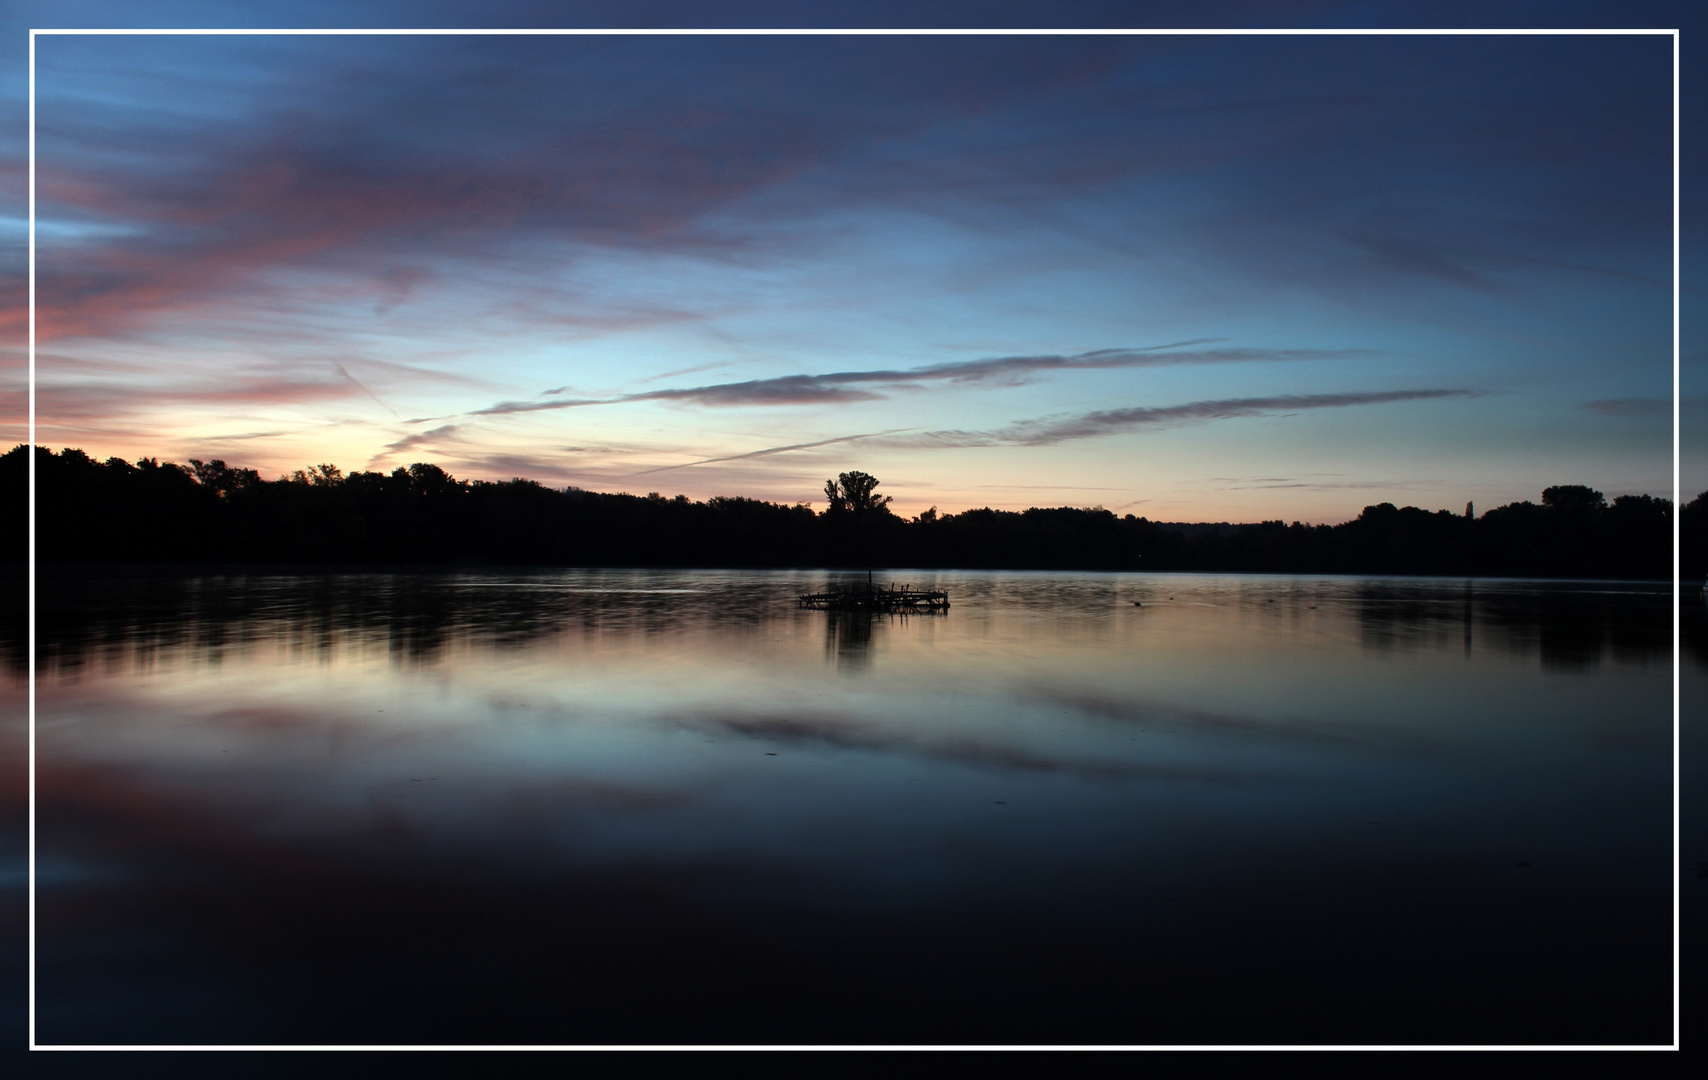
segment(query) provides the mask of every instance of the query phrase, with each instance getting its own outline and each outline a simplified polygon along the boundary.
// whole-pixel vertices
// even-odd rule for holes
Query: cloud
[[[1032,215],[1063,223],[1050,200],[1154,177],[1211,181],[1196,189],[1252,211],[1206,219],[1209,246],[1228,254],[1238,247],[1290,281],[1308,264],[1344,279],[1419,275],[1481,291],[1499,287],[1488,274],[1522,261],[1573,262],[1536,223],[1570,221],[1573,236],[1599,241],[1656,212],[1643,171],[1670,143],[1662,116],[1643,95],[1666,88],[1642,42],[1289,41],[931,40],[828,39],[793,42],[755,40],[582,42],[515,39],[376,41],[357,59],[309,43],[223,44],[254,62],[200,68],[176,54],[170,71],[231,106],[224,120],[186,124],[146,94],[157,74],[103,92],[101,79],[163,63],[141,43],[78,42],[43,58],[43,86],[85,85],[81,98],[55,100],[44,119],[40,196],[48,219],[74,222],[95,238],[65,251],[71,273],[43,277],[42,333],[89,332],[233,291],[261,269],[358,251],[369,284],[364,306],[385,311],[442,270],[421,265],[423,250],[459,257],[545,236],[555,264],[563,242],[736,255],[800,232],[772,228],[780,212],[804,219],[877,204],[970,218]],[[1436,93],[1445,61],[1462,95],[1484,102],[1478,122]],[[1363,258],[1291,259],[1300,251],[1341,254],[1352,243]],[[1127,234],[1105,225],[1081,227],[1103,239]],[[1458,197],[1441,212],[1443,184]]]
[[[1086,370],[1236,363],[1266,363],[1353,359],[1376,355],[1371,350],[1261,349],[1239,348],[1185,349],[1223,339],[1196,339],[1164,345],[1132,348],[1111,348],[1075,354],[1018,355],[942,363],[915,368],[848,371],[814,375],[797,375],[684,388],[672,388],[604,398],[585,398],[561,401],[501,402],[470,415],[495,415],[643,401],[681,401],[716,407],[820,404],[882,400],[880,390],[933,382],[963,385],[996,381],[1017,382],[1039,373],[1058,370]],[[557,394],[565,388],[557,388],[545,394]]]
[[[333,362],[333,366],[337,371],[341,375],[363,393],[387,411],[397,420],[403,419],[390,406],[376,395],[365,385],[354,377],[341,363]]]
[[[829,39],[780,50],[771,42],[728,40],[684,48],[653,40],[603,43],[487,39],[453,43],[420,39],[375,43],[357,60],[330,57],[312,41],[269,51],[247,76],[172,64],[175,78],[205,79],[210,93],[238,106],[233,116],[186,126],[138,91],[150,82],[56,103],[42,133],[45,159],[37,174],[44,221],[74,224],[92,239],[46,249],[38,315],[41,337],[109,334],[164,312],[188,312],[267,288],[263,273],[279,268],[337,269],[362,280],[363,308],[383,315],[424,282],[464,272],[423,262],[519,255],[523,278],[537,276],[542,238],[551,264],[561,265],[566,244],[725,256],[746,251],[760,227],[711,218],[888,137],[920,131],[968,107],[969,75],[979,86],[976,95],[1012,99],[1082,61],[1080,44],[1026,44],[1034,62],[1002,76],[955,52],[899,70],[880,88],[865,78],[873,53],[894,53],[895,46]],[[44,83],[101,82],[103,43],[86,42],[45,62]],[[284,112],[255,89],[275,81],[292,89]],[[149,70],[149,46],[124,52],[126,69]],[[843,90],[863,83],[858,99]]]
[[[638,381],[643,383],[656,381],[666,378],[671,378],[731,366],[732,361],[717,361],[675,370],[644,378]],[[546,392],[548,394],[563,392],[570,388],[566,387]]]
[[[271,431],[244,432],[229,434],[220,434],[201,437],[198,441],[217,445],[222,443],[248,441],[280,437],[300,433],[293,430],[275,430]]]
[[[1507,287],[1465,265],[1469,260],[1467,252],[1450,253],[1444,245],[1401,236],[1349,230],[1343,234],[1345,239],[1365,251],[1377,265],[1400,274],[1429,278],[1477,292],[1497,294],[1507,291]]]
[[[59,385],[37,386],[38,415],[49,421],[108,419],[138,415],[181,415],[185,407],[218,407],[224,410],[300,406],[308,403],[347,400],[361,392],[345,379],[315,380],[283,374],[262,373],[193,382],[177,381],[131,385],[69,386]]]
[[[903,373],[870,372],[823,376],[800,375],[692,388],[669,389],[625,396],[613,400],[617,402],[656,400],[685,401],[708,406],[725,406],[825,404],[881,400],[883,395],[867,390],[849,388],[844,383],[863,380],[862,376],[899,375]]]
[[[1115,433],[1124,430],[1201,421],[1270,415],[1313,409],[1475,396],[1476,392],[1465,389],[1428,389],[1386,392],[1277,396],[1203,401],[1162,408],[1138,407],[1087,413],[1065,419],[1045,419],[1024,421],[991,431],[946,430],[922,433],[908,442],[917,447],[973,447],[1007,445],[1040,446]]]
[[[517,402],[513,401],[501,402],[486,408],[472,411],[463,415],[475,416],[492,415],[503,415],[541,411],[548,411],[592,405],[607,404],[613,403],[622,399],[568,399],[560,401],[538,402]],[[407,423],[422,423],[443,417],[410,418]]]
[[[1374,355],[1369,350],[1265,350],[1237,348],[1183,350],[1185,346],[1204,344],[1221,339],[1200,339],[1172,344],[1135,348],[1113,348],[1074,354],[1021,355],[936,364],[912,369],[850,371],[816,375],[791,376],[690,388],[676,388],[625,396],[622,400],[685,400],[713,406],[790,404],[869,400],[882,396],[871,390],[853,389],[860,386],[892,388],[915,383],[942,382],[961,385],[997,381],[1017,382],[1043,372],[1059,370],[1084,370],[1234,363],[1309,361],[1360,358]]]
[[[453,437],[458,429],[458,425],[444,425],[424,432],[408,435],[386,446],[386,453],[376,455],[373,460],[377,461],[389,454],[396,454],[426,444],[441,442]]]
[[[893,434],[906,429],[892,429],[888,431],[837,437],[815,441],[768,448],[724,457],[718,457],[639,471],[630,475],[638,476],[707,464],[744,460],[847,442],[870,439]]]
[[[1204,482],[1215,484],[1227,490],[1309,489],[1327,491],[1331,490],[1408,489],[1440,486],[1440,481],[1370,480],[1327,480],[1287,477],[1262,477],[1244,478],[1210,477]]]
[[[516,453],[469,453],[465,451],[449,463],[460,477],[471,472],[488,476],[530,479],[543,484],[555,484],[570,483],[582,478],[582,471],[572,467],[561,460]],[[575,452],[580,448],[566,447],[564,451]]]
[[[1665,398],[1620,398],[1599,400],[1586,403],[1582,408],[1612,417],[1656,417],[1671,416],[1672,400]]]
[[[1355,301],[1374,340],[1404,340],[1419,322],[1496,335],[1558,311],[1562,339],[1612,340],[1613,332],[1579,333],[1614,316],[1573,291],[1537,291],[1561,276],[1545,267],[1604,268],[1646,296],[1642,281],[1665,279],[1671,173],[1664,41],[1563,39],[371,39],[346,50],[329,39],[231,40],[214,51],[168,41],[65,39],[43,55],[41,339],[180,333],[186,353],[224,335],[278,349],[309,331],[501,337],[608,333],[616,311],[625,326],[703,317],[766,315],[821,301],[806,284],[846,270],[859,282],[834,302],[890,313],[885,274],[909,284],[908,242],[932,244],[942,226],[971,245],[956,261],[1006,288],[962,294],[988,311],[1024,295],[1052,307],[1062,265],[1138,285],[1133,311],[1240,313],[1240,326],[1314,319],[1313,300]],[[1141,350],[1020,357],[658,389],[651,398],[710,407],[845,405],[906,388],[1023,380],[1064,368],[1139,366]],[[686,260],[702,271],[755,269],[780,285],[773,293],[670,277]],[[1334,353],[1261,355],[1182,342],[1169,363],[1328,359]],[[350,364],[380,398],[409,411],[457,411],[497,399],[407,406],[379,372]],[[487,416],[648,399],[643,395],[497,403]],[[0,275],[0,325],[21,333],[25,304],[17,272]],[[719,344],[623,390],[727,375],[689,375]],[[457,354],[490,371],[491,339]],[[921,327],[939,298],[920,291]],[[1621,331],[1650,309],[1616,313]]]

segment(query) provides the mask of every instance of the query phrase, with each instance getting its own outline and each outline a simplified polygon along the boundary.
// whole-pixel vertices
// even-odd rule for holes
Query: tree
[[[1680,516],[1680,571],[1682,578],[1693,581],[1708,577],[1708,491],[1704,491],[1683,506]]]
[[[407,470],[411,491],[416,494],[427,495],[437,495],[448,492],[461,490],[466,487],[466,483],[458,481],[438,465],[430,463],[412,463]]]
[[[886,511],[891,500],[890,496],[877,496],[874,489],[881,482],[875,477],[860,471],[851,471],[839,474],[838,480],[826,480],[825,490],[829,501],[829,512],[849,511],[859,513],[874,511]]]
[[[191,472],[200,485],[215,492],[221,499],[226,498],[234,493],[254,486],[260,482],[259,474],[254,469],[232,469],[220,458],[205,463],[199,459],[190,459]],[[110,466],[118,459],[110,459]]]
[[[1547,507],[1578,511],[1598,511],[1606,507],[1605,496],[1601,492],[1582,485],[1560,485],[1547,488],[1542,492],[1542,504]]]

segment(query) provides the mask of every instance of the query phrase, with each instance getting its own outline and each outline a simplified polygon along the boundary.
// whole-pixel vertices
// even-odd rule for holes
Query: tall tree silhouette
[[[858,470],[840,473],[836,480],[827,480],[825,489],[830,502],[829,509],[834,512],[848,511],[857,513],[886,510],[892,497],[876,495],[875,489],[880,482],[878,478]]]
[[[827,513],[838,514],[846,512],[848,508],[847,500],[841,491],[838,481],[834,479],[828,479],[825,483],[825,492],[828,500]]]

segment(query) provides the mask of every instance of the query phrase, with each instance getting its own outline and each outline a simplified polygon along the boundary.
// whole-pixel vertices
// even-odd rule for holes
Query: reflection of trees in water
[[[1609,655],[1622,663],[1665,663],[1671,656],[1670,595],[1662,591],[1611,585],[1604,589],[1539,584],[1529,587],[1467,581],[1456,588],[1374,585],[1357,589],[1355,596],[1362,640],[1367,649],[1405,651],[1461,649],[1468,655],[1477,648],[1491,648],[1514,655],[1538,655],[1544,667],[1558,671],[1594,668]]]
[[[872,648],[875,638],[880,635],[879,626],[912,619],[939,619],[948,617],[948,613],[941,610],[899,611],[842,610],[831,609],[813,613],[825,618],[825,655],[844,670],[863,670],[870,667]]]
[[[502,577],[444,573],[261,575],[49,568],[38,576],[38,654],[45,667],[66,670],[88,663],[147,667],[169,652],[216,664],[228,653],[265,645],[307,655],[343,648],[388,653],[400,664],[431,665],[460,639],[498,648],[517,647],[558,634],[647,638],[688,628],[738,630],[774,619],[825,618],[826,655],[845,665],[867,665],[879,630],[870,612],[796,612],[797,580],[746,575],[664,575],[620,572]],[[1670,598],[1664,587],[1479,581],[1329,582],[1301,577],[1276,607],[1293,608],[1325,600],[1325,612],[1348,605],[1367,649],[1397,651],[1491,650],[1538,657],[1551,669],[1589,668],[1608,658],[1627,663],[1666,663],[1671,654]],[[13,678],[24,674],[27,633],[24,573],[7,574],[8,600],[0,627],[0,651]],[[1684,654],[1708,668],[1708,610],[1693,592],[1682,607]],[[663,594],[638,589],[671,583],[693,585],[694,592]],[[1079,593],[1062,593],[1062,609],[1085,608],[1082,581]],[[974,579],[967,592],[992,586]]]
[[[1685,595],[1681,604],[1681,659],[1686,661],[1693,660],[1702,667],[1708,668],[1708,601],[1691,586],[1686,585],[1684,591]]]
[[[751,624],[770,617],[769,597],[755,597],[751,581],[740,589],[736,602],[714,595],[648,593],[613,585],[613,591],[572,591],[587,580],[478,580],[455,574],[246,575],[124,571],[106,575],[45,572],[38,577],[38,658],[44,667],[64,670],[102,661],[149,667],[162,652],[189,653],[201,662],[218,663],[227,652],[264,645],[310,655],[342,648],[385,650],[400,664],[433,664],[458,640],[474,640],[488,646],[517,647],[565,632],[627,636],[654,636],[688,624]],[[7,620],[0,638],[10,670],[20,677],[25,671],[27,617]],[[17,611],[25,610],[20,589]]]
[[[881,619],[890,616],[876,616],[870,611],[849,611],[831,610],[826,613],[826,634],[825,643],[826,657],[834,659],[839,668],[862,669],[870,666],[875,617]]]

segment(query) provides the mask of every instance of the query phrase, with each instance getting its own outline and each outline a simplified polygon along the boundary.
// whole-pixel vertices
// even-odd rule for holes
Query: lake
[[[874,616],[797,609],[795,596],[851,575],[798,571],[603,571],[293,574],[54,570],[40,576],[38,1040],[45,1043],[1473,1043],[1664,1043],[1672,1041],[1672,611],[1670,584],[1227,575],[897,571],[877,578],[949,591],[944,615]],[[20,709],[26,687],[14,640],[7,704]]]

